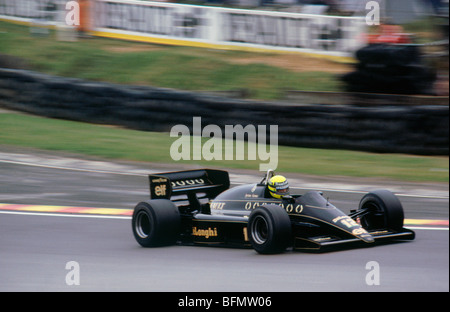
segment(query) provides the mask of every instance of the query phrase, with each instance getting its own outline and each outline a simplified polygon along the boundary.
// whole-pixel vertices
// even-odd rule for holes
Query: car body
[[[137,242],[144,247],[152,247],[173,244],[195,244],[219,246],[253,247],[258,253],[265,254],[281,253],[287,249],[310,251],[325,251],[335,247],[354,246],[372,246],[377,242],[391,240],[412,240],[415,236],[413,231],[403,228],[404,215],[402,205],[395,195],[385,190],[374,191],[365,195],[361,200],[359,207],[347,215],[336,207],[318,191],[309,191],[302,195],[292,195],[279,199],[271,197],[267,190],[267,182],[274,174],[273,170],[268,171],[260,183],[240,185],[231,188],[228,172],[219,170],[202,169],[149,175],[150,193],[150,201],[140,202],[134,209],[132,220],[132,229]]]

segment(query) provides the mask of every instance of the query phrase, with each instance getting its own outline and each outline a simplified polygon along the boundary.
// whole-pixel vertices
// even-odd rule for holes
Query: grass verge
[[[56,32],[51,29],[48,36],[34,36],[30,34],[30,27],[0,21],[0,54],[12,55],[24,62],[29,69],[54,75],[125,84],[148,85],[186,90],[219,91],[246,89],[250,98],[261,99],[280,99],[286,89],[312,91],[338,91],[341,87],[336,71],[326,72],[328,68],[337,67],[338,72],[346,71],[346,67],[325,60],[319,61],[301,56],[258,53],[261,60],[256,62],[252,61],[256,54],[249,52],[231,51],[157,45],[102,38],[80,39],[76,42],[64,42],[56,40]],[[282,64],[281,66],[270,65],[271,63]],[[318,63],[311,67],[314,62]]]
[[[170,147],[177,138],[171,138],[168,133],[157,133],[138,131],[133,130],[39,117],[14,113],[0,113],[0,144],[22,146],[48,150],[63,151],[96,156],[111,159],[115,159],[162,163],[174,163],[170,155]],[[324,176],[373,177],[400,181],[423,182],[449,182],[449,162],[448,157],[433,157],[392,154],[378,154],[349,151],[314,149],[279,146],[277,171]],[[204,161],[179,161],[178,163],[196,166],[259,170],[260,161],[237,160],[229,161]]]

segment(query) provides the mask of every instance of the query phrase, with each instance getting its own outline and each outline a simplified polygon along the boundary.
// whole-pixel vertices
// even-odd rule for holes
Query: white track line
[[[41,216],[62,217],[84,218],[106,219],[122,219],[131,220],[131,216],[123,216],[101,215],[97,215],[75,214],[53,213],[26,212],[16,211],[0,211],[0,214],[24,215],[37,216]]]
[[[91,169],[75,168],[60,166],[51,165],[39,164],[31,163],[18,161],[4,160],[0,160],[0,163],[6,163],[10,164],[27,166],[44,168],[62,170],[74,171],[85,172],[95,173],[110,174],[120,175],[133,176],[146,176],[149,174],[139,173],[124,172],[114,171],[105,170]],[[147,172],[151,173],[151,169]]]
[[[449,230],[448,226],[447,228],[443,227],[422,227],[410,226],[412,227],[408,226],[405,226],[405,228],[413,230],[444,230],[449,231]]]
[[[106,174],[110,174],[128,176],[133,176],[146,177],[152,173],[156,173],[156,171],[149,170],[145,170],[145,173],[127,172],[94,169],[76,168],[60,166],[44,164],[40,164],[27,162],[8,160],[0,160],[0,163],[6,163],[10,164],[28,166],[44,168],[53,169],[74,171],[95,173]],[[396,193],[397,196],[404,197],[420,198],[441,199],[449,199],[449,196],[423,195],[410,194]],[[364,194],[368,192],[366,191],[328,188],[320,188],[321,191],[326,191],[342,193]],[[319,188],[297,187],[291,187],[294,189],[312,190],[316,190]],[[233,181],[233,183],[238,185],[247,183]]]
[[[95,215],[75,214],[53,213],[45,213],[31,212],[9,211],[0,211],[0,214],[22,215],[37,216],[63,217],[82,218],[106,219],[115,219],[130,220],[133,218],[130,216],[121,216],[99,215]],[[439,227],[426,227],[406,226],[405,228],[413,230],[426,230],[449,231],[449,228]]]

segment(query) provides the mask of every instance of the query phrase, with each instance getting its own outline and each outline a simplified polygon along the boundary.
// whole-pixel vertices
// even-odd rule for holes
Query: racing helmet
[[[289,195],[289,184],[284,176],[278,175],[276,175],[269,179],[267,185],[270,195],[275,198],[280,199],[285,196]]]

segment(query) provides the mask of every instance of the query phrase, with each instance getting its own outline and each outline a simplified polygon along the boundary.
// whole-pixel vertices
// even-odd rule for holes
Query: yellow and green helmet
[[[271,177],[268,182],[267,186],[270,193],[272,197],[279,199],[280,199],[284,196],[290,195],[289,194],[289,184],[284,176],[278,175]]]

